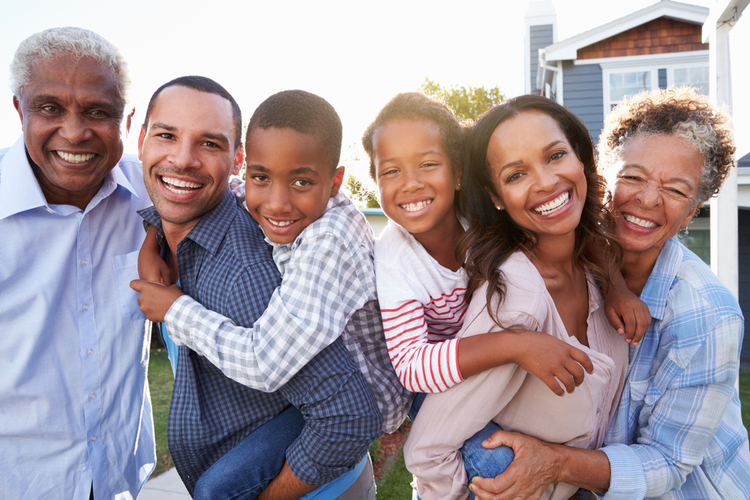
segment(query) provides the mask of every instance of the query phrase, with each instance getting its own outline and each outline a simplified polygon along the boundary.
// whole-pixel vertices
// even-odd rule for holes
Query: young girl
[[[570,343],[538,331],[499,331],[483,333],[458,339],[455,335],[462,327],[467,305],[465,300],[467,277],[456,254],[457,243],[463,235],[466,223],[459,214],[456,194],[461,188],[460,179],[466,131],[447,107],[419,93],[404,93],[396,96],[383,108],[363,135],[363,145],[370,157],[370,174],[377,183],[381,207],[390,220],[375,247],[375,266],[379,300],[389,354],[400,380],[406,388],[419,393],[437,393],[445,391],[467,378],[496,366],[513,363],[539,378],[558,396],[571,392],[584,381],[584,368],[591,374],[593,366],[587,354]],[[513,455],[506,448],[496,462],[497,470],[473,470],[474,459],[464,456],[470,477],[476,474],[492,476],[502,472]],[[489,453],[478,444],[498,427],[490,423],[462,448],[464,455],[477,451]],[[419,407],[422,398],[418,398],[415,407]]]

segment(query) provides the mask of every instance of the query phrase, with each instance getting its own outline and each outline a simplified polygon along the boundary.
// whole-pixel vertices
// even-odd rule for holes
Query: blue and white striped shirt
[[[619,406],[610,426],[603,450],[609,458],[611,469],[610,489],[604,498],[629,500],[655,497],[673,499],[750,499],[750,452],[748,448],[748,434],[742,422],[739,397],[735,388],[744,326],[741,310],[731,293],[696,255],[673,238],[665,243],[641,296],[651,311],[652,324],[640,344],[631,350],[631,359],[628,375]]]

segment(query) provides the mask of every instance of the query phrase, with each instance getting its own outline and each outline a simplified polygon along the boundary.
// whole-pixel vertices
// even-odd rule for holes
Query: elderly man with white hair
[[[14,145],[0,152],[0,360],[0,498],[49,499],[134,499],[155,465],[152,413],[147,383],[149,335],[129,282],[137,277],[137,254],[145,234],[137,211],[152,204],[143,184],[140,164],[134,157],[123,156],[122,127],[129,79],[126,64],[116,47],[95,33],[77,28],[54,28],[31,36],[20,44],[11,66],[13,99],[24,133]]]

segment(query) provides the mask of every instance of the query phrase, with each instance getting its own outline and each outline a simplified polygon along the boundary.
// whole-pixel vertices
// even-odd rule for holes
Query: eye
[[[202,144],[205,146],[209,148],[219,148],[221,147],[217,144],[213,142],[209,141],[204,141]]]
[[[521,178],[522,174],[518,172],[514,172],[507,176],[505,182],[508,183],[512,182]]]
[[[55,114],[59,112],[59,110],[56,106],[52,105],[45,105],[40,108],[43,112],[50,114]]]
[[[435,167],[439,165],[437,162],[428,162],[423,164],[419,167],[423,168],[426,168]]]
[[[99,109],[96,109],[89,111],[89,115],[93,117],[94,118],[104,118],[108,117],[108,114],[104,111]]]
[[[293,182],[293,186],[298,187],[306,187],[310,186],[314,183],[313,182],[307,179],[298,179]]]
[[[392,169],[387,169],[381,172],[379,175],[381,177],[389,175],[393,175],[399,172],[398,171],[398,170],[394,168],[390,168]]]
[[[552,155],[550,157],[550,161],[553,161],[559,159],[563,157],[567,154],[567,152],[563,150],[562,150],[552,153]]]
[[[265,182],[269,179],[266,175],[262,174],[250,174],[249,176],[253,181],[258,182]]]
[[[166,132],[162,132],[164,133],[157,133],[156,136],[157,137],[168,140],[170,140],[174,139],[174,135],[170,133]]]

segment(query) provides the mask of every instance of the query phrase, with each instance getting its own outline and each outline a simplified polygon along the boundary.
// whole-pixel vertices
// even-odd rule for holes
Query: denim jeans
[[[230,451],[211,466],[198,480],[194,494],[195,500],[253,500],[281,470],[285,462],[286,450],[299,435],[304,424],[304,418],[296,407],[290,406],[280,414],[254,431]]]
[[[484,428],[465,441],[460,450],[464,461],[464,466],[467,472],[469,484],[474,477],[494,477],[504,472],[513,460],[514,454],[511,448],[504,446],[492,449],[485,448],[480,444],[496,431],[502,429],[491,420]],[[409,413],[409,418],[413,420],[417,415],[426,394],[418,394]],[[470,499],[475,500],[475,495],[470,492]]]

